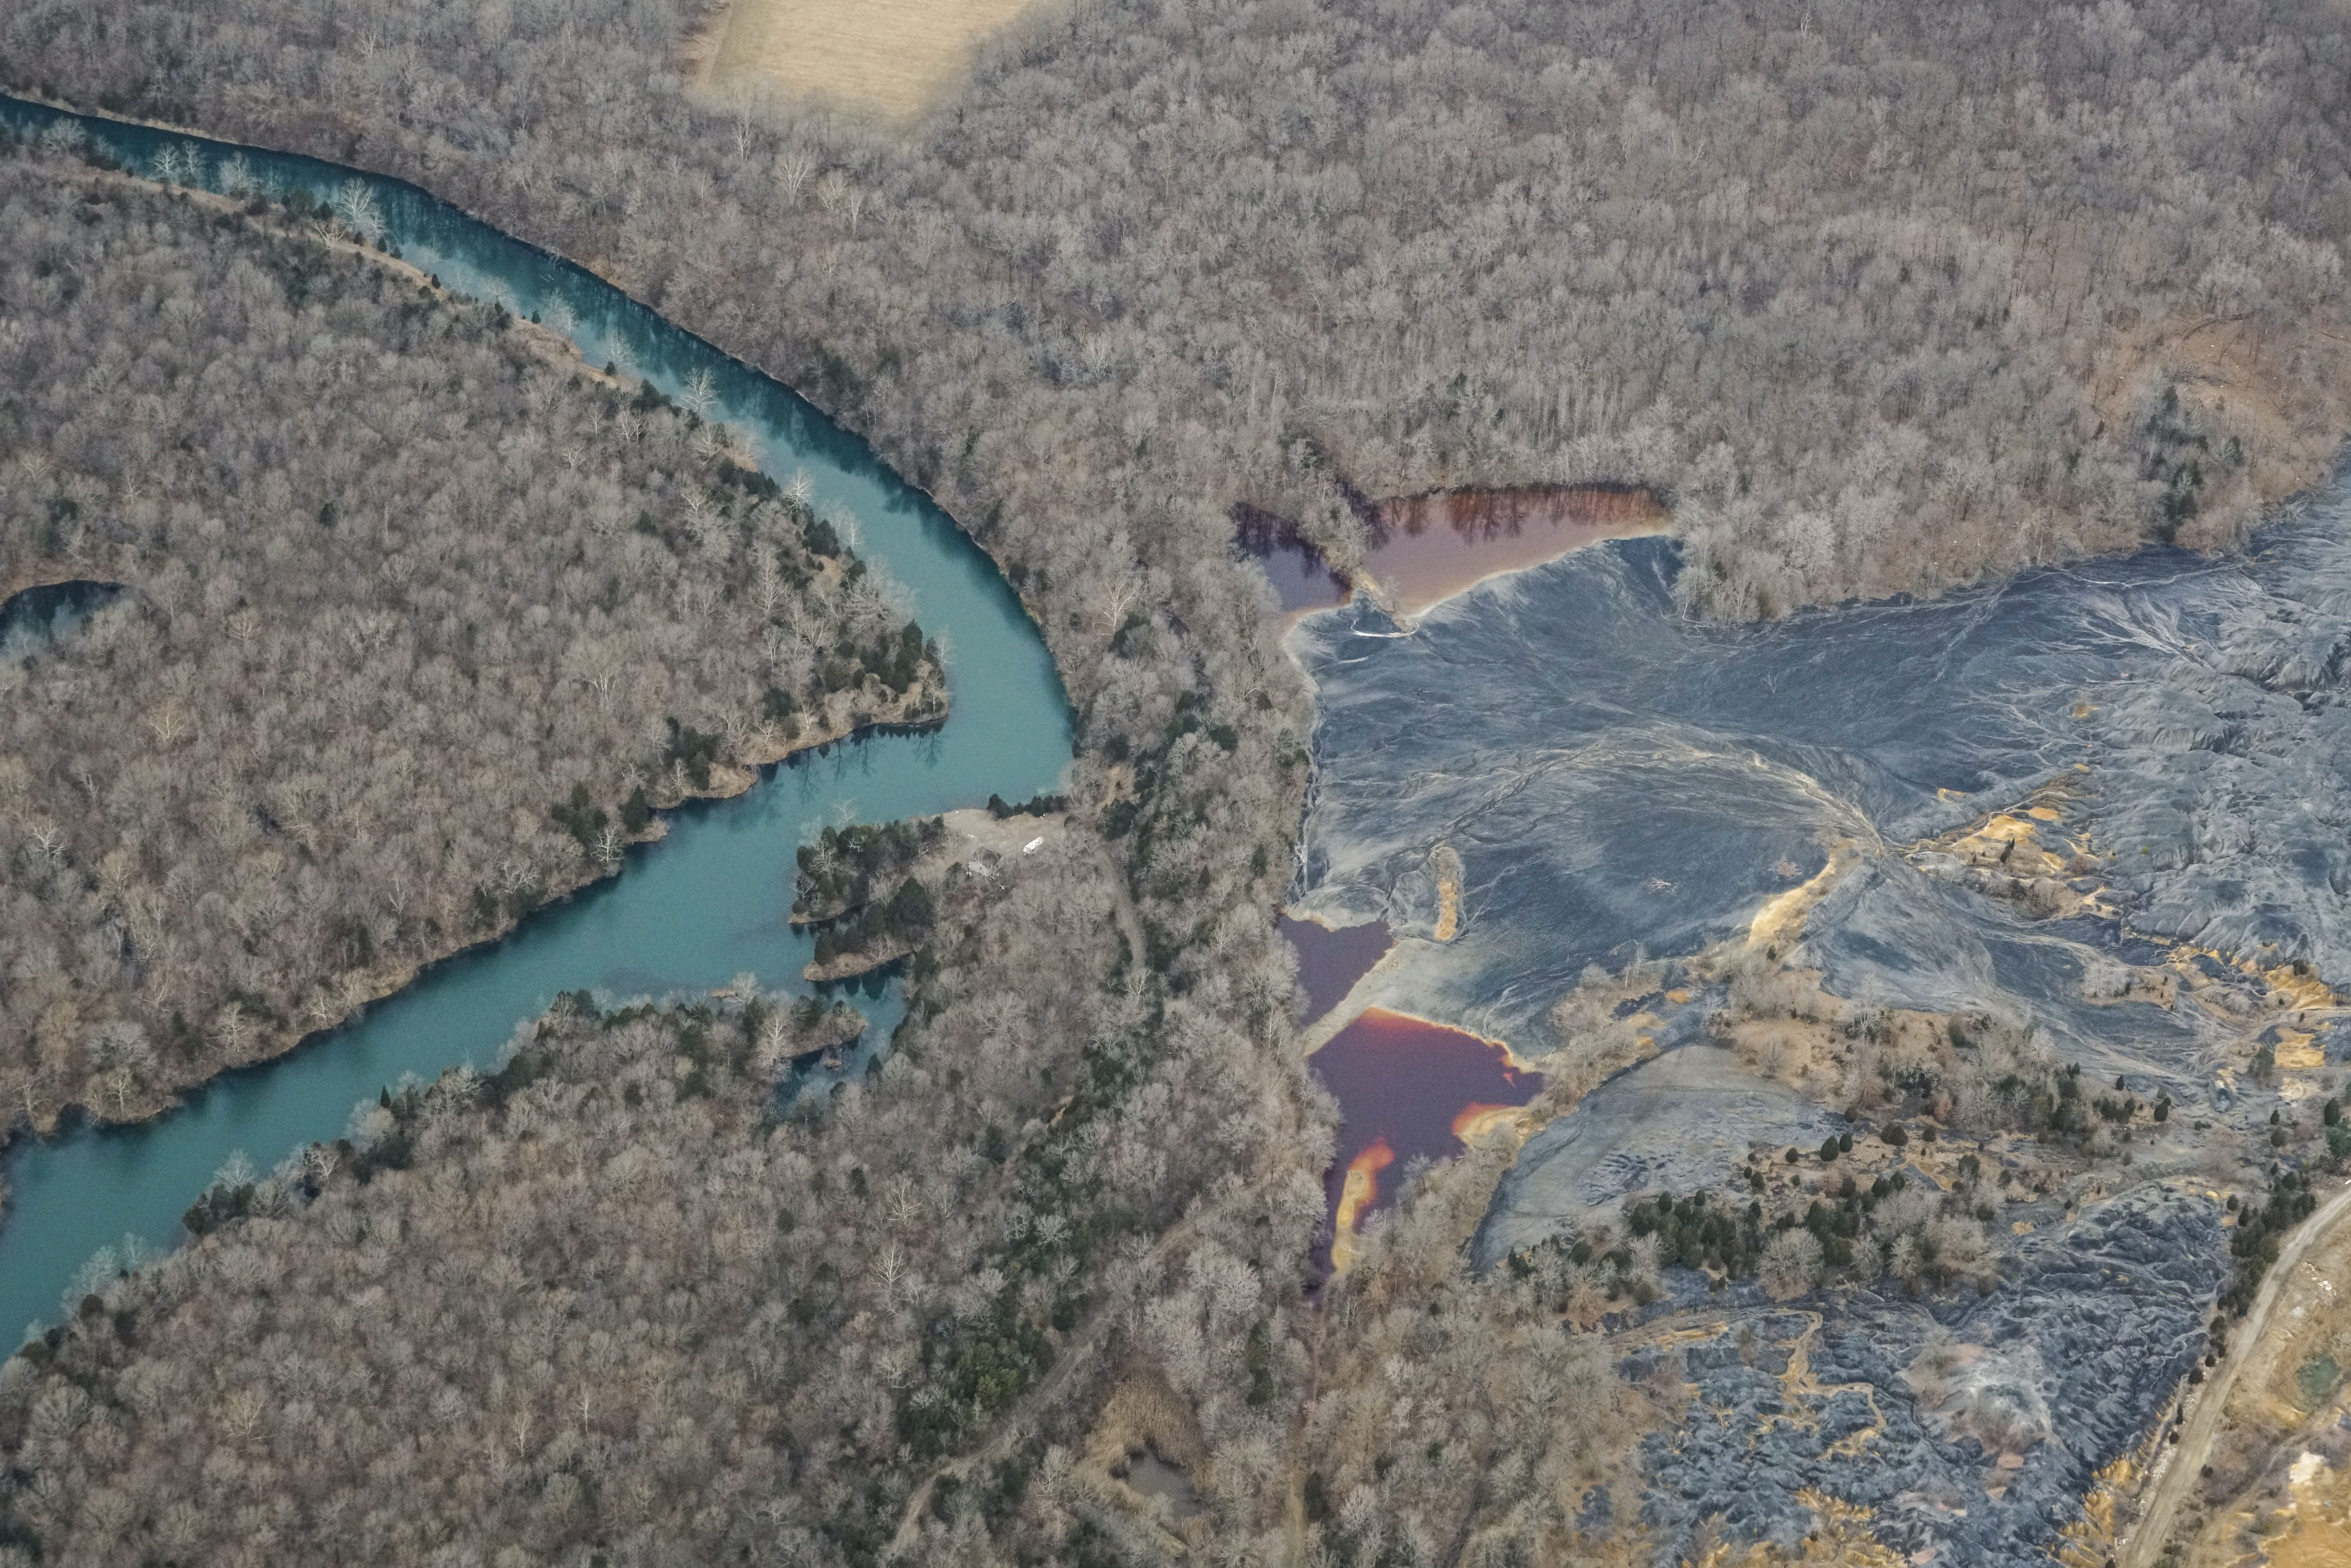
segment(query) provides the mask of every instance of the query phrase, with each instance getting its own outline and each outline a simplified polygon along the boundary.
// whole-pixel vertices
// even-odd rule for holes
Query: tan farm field
[[[701,83],[721,93],[766,80],[789,93],[824,93],[844,100],[868,102],[892,117],[912,117],[967,68],[974,41],[1034,4],[1037,0],[731,0],[697,43]]]

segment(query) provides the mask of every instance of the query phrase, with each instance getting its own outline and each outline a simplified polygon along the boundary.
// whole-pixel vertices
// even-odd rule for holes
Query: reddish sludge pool
[[[1393,1199],[1406,1165],[1415,1158],[1442,1159],[1459,1153],[1483,1123],[1529,1103],[1541,1088],[1541,1074],[1514,1067],[1502,1046],[1460,1030],[1375,1007],[1343,1027],[1311,1060],[1311,1067],[1343,1108],[1338,1151],[1325,1185],[1333,1222],[1322,1258],[1339,1270],[1348,1266],[1353,1236],[1365,1217]]]

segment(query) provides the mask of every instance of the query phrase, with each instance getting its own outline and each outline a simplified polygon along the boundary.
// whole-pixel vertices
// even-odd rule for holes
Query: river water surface
[[[657,316],[584,269],[499,233],[411,185],[319,162],[87,117],[0,96],[0,130],[39,132],[74,123],[138,172],[177,162],[182,183],[220,190],[225,169],[266,191],[329,200],[359,181],[382,226],[382,242],[459,293],[500,303],[564,331],[591,363],[613,362],[674,395],[696,371],[711,377],[717,417],[751,432],[761,469],[786,485],[805,474],[819,515],[852,521],[859,553],[901,585],[945,653],[953,706],[947,725],[930,735],[873,735],[778,770],[743,798],[670,812],[665,840],[631,852],[623,873],[530,918],[508,939],[438,966],[404,991],[278,1061],[225,1076],[155,1123],[18,1144],[9,1157],[12,1205],[0,1228],[0,1336],[59,1313],[61,1298],[100,1248],[172,1246],[180,1215],[234,1152],[265,1169],[306,1144],[339,1136],[354,1104],[409,1072],[428,1078],[456,1063],[489,1064],[518,1022],[540,1013],[559,991],[585,987],[622,997],[716,988],[747,971],[775,988],[794,981],[813,944],[787,923],[796,845],[827,823],[882,821],[1053,789],[1070,757],[1070,709],[1048,653],[1015,596],[987,558],[937,507],[800,397]],[[887,1037],[899,1011],[893,989],[846,1068],[856,1072]]]

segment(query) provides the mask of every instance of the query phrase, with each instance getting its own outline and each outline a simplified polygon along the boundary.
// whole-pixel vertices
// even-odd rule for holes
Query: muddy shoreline
[[[1315,538],[1290,518],[1245,502],[1230,508],[1237,546],[1267,571],[1282,613],[1291,619],[1343,605],[1361,595],[1389,613],[1409,620],[1492,578],[1538,566],[1604,540],[1669,533],[1673,518],[1667,497],[1651,486],[1619,480],[1574,484],[1448,487],[1373,500],[1342,484],[1361,538]]]

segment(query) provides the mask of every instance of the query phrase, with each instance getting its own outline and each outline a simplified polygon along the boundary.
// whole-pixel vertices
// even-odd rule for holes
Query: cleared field
[[[936,90],[966,69],[974,41],[1032,5],[1036,0],[734,0],[702,41],[704,86],[721,90],[765,78],[789,92],[824,94],[872,104],[893,117],[916,114]]]

